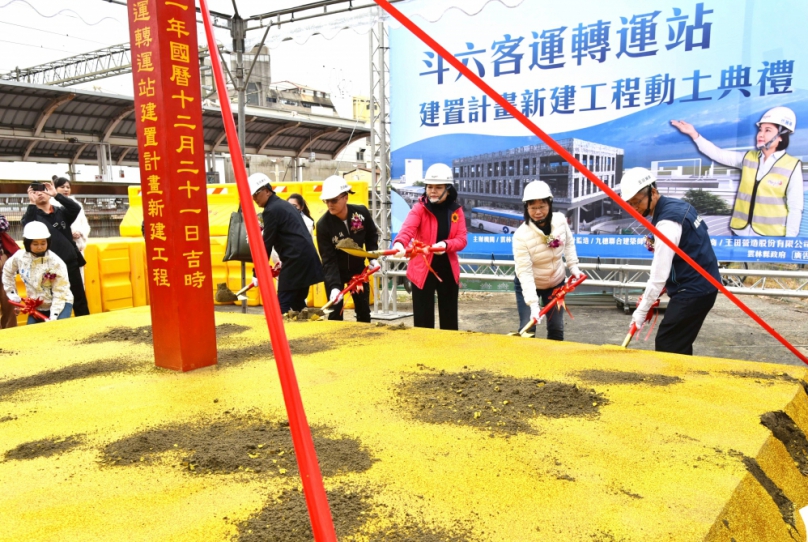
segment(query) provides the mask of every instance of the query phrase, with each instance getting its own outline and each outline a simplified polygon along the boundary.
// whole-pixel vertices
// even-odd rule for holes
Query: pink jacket
[[[420,200],[413,207],[404,222],[395,240],[407,247],[413,238],[427,244],[435,244],[437,236],[437,219]],[[467,244],[467,229],[462,207],[458,206],[451,216],[449,236],[445,241],[447,246],[446,252],[454,275],[455,282],[459,284],[460,269],[457,253],[465,248]],[[419,288],[423,288],[429,272],[423,257],[419,256],[409,262],[407,273],[408,279]],[[433,254],[426,255],[427,261],[431,264]]]

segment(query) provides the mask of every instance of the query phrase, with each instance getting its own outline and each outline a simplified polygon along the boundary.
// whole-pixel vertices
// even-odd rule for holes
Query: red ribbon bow
[[[48,317],[36,310],[43,303],[43,299],[33,298],[22,298],[21,302],[19,303],[9,300],[9,303],[20,308],[21,308],[21,313],[25,314],[32,315],[42,321],[47,321]]]

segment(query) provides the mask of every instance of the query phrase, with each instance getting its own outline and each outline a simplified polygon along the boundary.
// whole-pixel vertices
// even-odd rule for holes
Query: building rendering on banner
[[[521,199],[523,187],[531,181],[541,179],[549,184],[554,196],[554,211],[566,214],[574,231],[587,231],[591,224],[618,218],[620,209],[600,189],[567,163],[550,147],[541,144],[520,147],[497,152],[459,158],[452,162],[457,187],[465,207],[469,209],[480,207],[521,211]],[[620,183],[623,169],[624,149],[571,138],[558,141],[560,145],[572,154],[610,187],[615,189]]]

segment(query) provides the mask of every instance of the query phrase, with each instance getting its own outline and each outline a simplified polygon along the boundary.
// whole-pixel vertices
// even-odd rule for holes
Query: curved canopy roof
[[[20,161],[58,163],[97,164],[99,144],[108,145],[113,162],[119,165],[138,166],[138,157],[133,98],[79,90],[4,81],[0,85],[0,161]],[[295,157],[315,152],[318,159],[334,159],[350,142],[371,135],[367,124],[360,121],[253,107],[246,107],[246,154]],[[203,110],[203,128],[206,151],[228,152],[220,108],[207,106]]]

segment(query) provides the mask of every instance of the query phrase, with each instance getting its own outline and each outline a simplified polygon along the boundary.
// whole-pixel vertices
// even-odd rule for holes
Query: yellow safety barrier
[[[16,278],[16,285],[18,294],[21,298],[26,296],[26,288],[18,273],[15,278]],[[17,317],[17,321],[18,325],[24,325],[27,323],[28,315],[24,314],[19,314]]]
[[[213,237],[211,240],[211,256],[212,274],[214,293],[217,289],[219,284],[228,284],[228,274],[229,272],[227,262],[223,261],[226,245],[226,237]],[[222,305],[232,304],[233,303],[222,303],[214,301],[215,304]]]
[[[101,239],[94,243],[98,251],[97,255],[98,272],[100,286],[102,311],[106,312],[134,307],[134,285],[132,279],[131,272],[129,242],[121,242],[113,239],[107,240]]]

